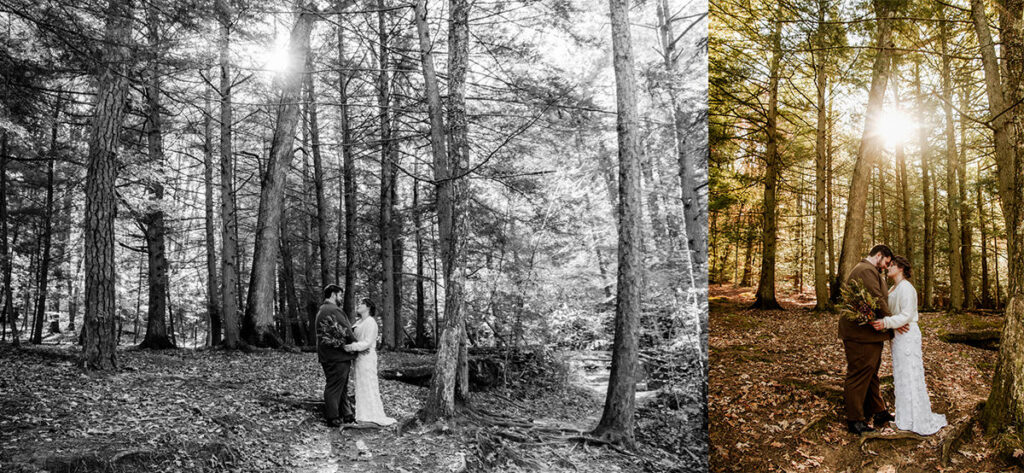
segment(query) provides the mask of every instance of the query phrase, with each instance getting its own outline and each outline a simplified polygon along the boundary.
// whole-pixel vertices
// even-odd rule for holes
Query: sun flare
[[[901,110],[884,110],[879,117],[875,127],[876,132],[882,139],[886,147],[891,147],[897,145],[904,144],[910,141],[917,126],[910,117]]]
[[[291,65],[291,59],[288,48],[288,39],[285,35],[284,37],[278,37],[273,44],[269,45],[264,51],[262,56],[262,68],[267,71],[275,75],[281,74],[289,69]]]

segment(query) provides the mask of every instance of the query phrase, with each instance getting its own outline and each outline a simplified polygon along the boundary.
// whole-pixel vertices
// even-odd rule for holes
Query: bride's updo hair
[[[906,279],[912,279],[912,265],[904,256],[898,255],[892,258],[891,263],[896,265],[902,270],[903,274]]]
[[[372,318],[376,316],[376,307],[374,303],[371,299],[367,298],[362,298],[361,302],[366,305],[369,311],[369,316]]]

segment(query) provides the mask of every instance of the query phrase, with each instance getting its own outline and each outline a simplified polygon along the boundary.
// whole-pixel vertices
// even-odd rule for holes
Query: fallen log
[[[944,342],[965,344],[977,348],[994,351],[998,351],[1001,334],[1001,331],[996,329],[979,330],[962,332],[947,332],[938,334],[938,338]]]
[[[490,358],[470,358],[469,362],[470,388],[485,389],[503,384],[505,380],[506,369],[504,361]],[[378,376],[382,379],[393,380],[424,387],[429,386],[434,368],[434,364],[425,364],[380,370]]]

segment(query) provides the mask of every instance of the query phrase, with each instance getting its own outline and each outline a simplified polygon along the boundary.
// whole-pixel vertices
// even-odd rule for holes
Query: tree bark
[[[54,170],[57,157],[57,139],[59,128],[59,121],[62,104],[62,94],[58,92],[52,118],[49,157],[47,164],[47,185],[42,236],[42,248],[41,261],[38,282],[38,293],[36,313],[36,323],[33,331],[32,344],[42,344],[43,324],[46,317],[46,309],[50,267],[52,262],[52,241],[54,208]]]
[[[377,79],[378,115],[380,130],[380,199],[378,229],[381,266],[381,300],[380,311],[383,328],[382,332],[384,345],[389,349],[396,348],[395,312],[394,243],[392,232],[394,184],[395,174],[393,170],[395,164],[392,160],[392,147],[396,145],[392,140],[392,122],[389,108],[391,104],[391,85],[388,72],[390,66],[387,25],[385,19],[384,0],[376,0],[378,23],[378,63],[379,69]]]
[[[890,20],[891,12],[888,5],[882,0],[873,0],[874,11],[878,19],[875,43],[878,49],[873,66],[872,79],[867,106],[865,112],[865,125],[851,181],[842,245],[839,258],[839,276],[832,286],[832,295],[834,302],[839,297],[839,283],[846,280],[850,272],[862,256],[864,235],[862,234],[871,170],[879,160],[882,152],[882,143],[878,137],[874,136],[877,118],[881,112],[890,71],[890,58],[892,53],[890,35]]]
[[[116,350],[118,318],[116,310],[114,239],[114,222],[116,215],[115,185],[117,173],[117,154],[126,108],[130,54],[127,45],[131,38],[132,6],[130,0],[109,0],[105,14],[105,44],[98,72],[96,101],[90,125],[85,196],[85,308],[83,328],[83,350],[81,365],[88,370],[110,370],[118,367]]]
[[[835,236],[833,220],[834,220],[833,186],[834,182],[833,175],[833,124],[834,120],[833,107],[833,99],[829,96],[828,109],[828,114],[826,144],[826,196],[827,202],[826,213],[828,260],[828,278],[830,282],[836,280],[837,264],[837,260],[835,252]]]
[[[947,52],[948,34],[948,26],[943,11],[940,26],[940,41],[942,56],[942,66],[941,77],[944,101],[946,149],[947,228],[949,241],[949,250],[947,256],[949,266],[950,284],[949,311],[958,312],[964,310],[964,295],[962,275],[961,246],[961,235],[959,218],[960,214],[960,195],[956,179],[957,170],[959,166],[958,159],[952,102],[951,60]]]
[[[445,288],[445,308],[443,333],[437,338],[437,358],[427,400],[418,416],[425,421],[455,416],[457,373],[461,371],[460,343],[465,337],[462,308],[463,289],[460,233],[462,226],[460,181],[462,166],[468,158],[468,148],[465,94],[465,86],[469,49],[469,2],[465,0],[450,0],[449,41],[449,150],[445,153],[445,138],[439,90],[433,61],[426,16],[426,0],[418,0],[414,6],[430,123],[431,151],[433,156],[440,257]]]
[[[982,191],[982,186],[980,182],[975,186],[978,217],[981,245],[981,307],[986,308],[992,308],[992,296],[990,290],[990,282],[988,262],[988,238],[987,229],[988,225],[983,204]]]
[[[334,283],[331,273],[331,251],[329,243],[329,219],[324,187],[324,175],[320,146],[319,131],[316,100],[313,61],[313,57],[310,53],[305,60],[306,72],[304,76],[306,85],[307,101],[306,109],[309,117],[310,145],[312,153],[314,172],[314,186],[316,195],[317,239],[319,250],[321,288]]]
[[[1024,39],[1020,33],[1023,2],[1019,0],[1004,0],[1000,6],[1001,46],[1006,66],[1005,90],[1000,73],[1000,68],[982,0],[971,0],[971,15],[980,46],[995,142],[999,193],[1006,222],[1008,254],[1008,297],[1004,324],[991,392],[981,415],[982,423],[988,433],[995,433],[1011,426],[1019,429],[1024,423],[1024,315],[1024,246],[1021,241],[1024,237],[1024,159],[1019,149],[1015,149],[1011,134],[1014,126],[1019,126],[1020,115],[1017,103],[1021,97],[1021,66],[1024,62]],[[1006,103],[1015,104],[1008,111]]]
[[[768,105],[766,129],[767,136],[766,153],[766,163],[763,199],[763,223],[761,240],[762,250],[761,271],[755,301],[752,307],[767,310],[778,310],[782,309],[776,298],[776,283],[775,278],[777,234],[778,230],[777,213],[777,194],[780,168],[782,164],[778,149],[778,132],[777,128],[778,108],[778,92],[780,77],[780,65],[782,52],[781,43],[781,35],[782,23],[777,18],[774,22],[771,38],[772,55],[769,67]]]
[[[670,84],[669,93],[672,105],[669,109],[674,134],[679,171],[687,247],[691,253],[688,259],[691,268],[685,270],[692,274],[705,274],[708,257],[708,234],[707,193],[700,190],[705,187],[698,182],[699,170],[707,168],[707,134],[706,121],[702,122],[697,129],[688,129],[682,101],[676,92],[675,86]],[[666,70],[671,74],[677,73],[680,54],[676,50],[680,38],[675,35],[670,17],[672,13],[668,0],[659,0],[658,6],[659,26],[663,60]],[[686,143],[690,136],[690,144]]]
[[[619,204],[617,208],[619,244],[615,333],[612,350],[611,372],[602,417],[593,433],[597,437],[610,442],[622,444],[630,448],[635,448],[634,425],[636,375],[638,352],[638,333],[642,300],[642,216],[638,146],[639,124],[634,63],[630,26],[628,0],[610,0],[613,60],[616,82],[617,124],[619,155]]]
[[[296,291],[294,266],[291,241],[288,225],[282,222],[281,231],[281,272],[279,276],[281,280],[280,289],[283,293],[281,298],[287,307],[287,313],[282,306],[282,314],[286,314],[285,323],[293,338],[293,342],[299,345],[316,346],[316,341],[307,338],[308,331],[298,316],[300,307]]]
[[[240,340],[239,307],[238,302],[240,282],[238,276],[239,267],[238,224],[235,201],[233,152],[232,147],[232,126],[233,120],[232,85],[230,54],[231,24],[233,12],[229,4],[230,0],[215,0],[219,23],[220,101],[220,163],[221,177],[220,181],[221,205],[221,307],[223,312],[224,346],[230,349],[238,348]]]
[[[281,342],[274,325],[273,302],[274,272],[279,250],[279,239],[286,173],[294,156],[294,137],[299,118],[299,105],[303,72],[301,68],[309,52],[310,34],[317,14],[303,7],[297,15],[295,24],[291,32],[288,50],[294,69],[285,71],[279,78],[281,91],[281,96],[277,106],[277,119],[270,150],[270,158],[262,178],[251,277],[241,335],[247,344],[264,347],[280,347]]]
[[[756,238],[753,232],[747,232],[745,239],[745,247],[743,269],[742,277],[740,285],[742,287],[750,287],[752,284],[753,272],[753,250],[754,242]]]
[[[416,315],[415,322],[415,346],[419,348],[425,348],[429,345],[426,328],[425,285],[424,260],[425,250],[421,226],[422,222],[422,211],[419,193],[419,181],[413,181],[413,225],[415,229],[414,235],[416,246],[416,277],[415,290],[416,298],[415,311]],[[418,168],[415,173],[418,175]]]
[[[341,148],[343,159],[342,193],[343,197],[345,229],[344,233],[345,239],[344,248],[345,256],[343,310],[347,315],[352,316],[355,311],[355,285],[357,256],[354,249],[356,218],[356,184],[354,176],[355,170],[348,102],[348,86],[349,76],[346,68],[348,64],[344,51],[344,30],[340,25],[337,29],[338,41],[338,59],[340,67],[339,78],[339,104],[341,134],[343,142]],[[339,11],[347,0],[338,0],[337,7]]]
[[[826,101],[827,80],[826,69],[826,56],[823,47],[822,51],[813,57],[814,61],[817,110],[815,153],[816,151],[815,168],[816,183],[815,192],[815,217],[813,258],[814,266],[814,280],[816,300],[815,310],[828,310],[831,305],[829,295],[826,261],[827,200],[826,196],[827,162],[826,136],[828,132],[828,121]],[[825,45],[825,20],[827,4],[825,0],[819,0],[817,14],[818,22],[817,43],[820,48]]]
[[[931,180],[930,151],[927,137],[928,131],[925,127],[919,127],[918,134],[919,146],[921,155],[922,184],[924,223],[923,254],[923,277],[922,310],[927,311],[932,309],[934,290],[934,243],[932,193],[931,189],[933,185]],[[915,65],[915,83],[919,122],[924,123],[925,115],[925,101],[921,90],[920,65]]]
[[[16,347],[20,345],[17,323],[17,315],[13,308],[12,298],[13,292],[11,287],[12,281],[12,258],[9,241],[7,190],[7,173],[9,136],[7,130],[2,130],[0,137],[0,271],[2,271],[3,293],[3,317],[11,327],[12,345]]]
[[[961,269],[962,284],[964,295],[964,308],[971,309],[976,307],[972,278],[972,230],[969,200],[967,186],[967,169],[966,165],[967,159],[966,153],[967,145],[967,125],[966,120],[960,119],[960,132],[961,144],[957,172],[959,199],[961,239],[960,251],[962,264]],[[969,89],[961,86],[961,109],[966,110],[969,105]]]
[[[207,346],[215,346],[221,343],[222,335],[222,323],[218,295],[218,280],[215,232],[215,206],[213,190],[213,136],[214,132],[210,89],[206,89],[205,98],[204,135],[203,149],[204,153],[205,237],[207,272],[207,307],[209,327]]]
[[[902,254],[912,261],[914,256],[911,228],[910,211],[911,204],[909,186],[909,179],[906,156],[903,143],[897,143],[896,155],[898,166],[898,175],[900,188],[901,204],[900,240]],[[900,108],[900,98],[898,90],[898,84],[894,82],[893,87],[894,95],[897,108]]]
[[[161,182],[164,158],[163,154],[162,123],[160,114],[161,92],[159,57],[155,51],[160,47],[158,12],[155,5],[151,4],[147,7],[147,33],[148,43],[153,55],[150,59],[149,75],[146,93],[148,115],[146,125],[147,148],[150,164],[157,167],[156,177],[147,178],[146,186],[151,196],[148,208],[139,222],[145,236],[148,261],[148,298],[147,331],[140,348],[160,349],[175,348],[172,319],[170,334],[167,327],[168,295],[169,287],[165,246],[165,217],[163,209],[163,201],[164,188]]]

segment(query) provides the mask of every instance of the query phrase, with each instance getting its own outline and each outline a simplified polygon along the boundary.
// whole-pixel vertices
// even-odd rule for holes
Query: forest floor
[[[664,446],[699,436],[702,428],[694,402],[671,410],[656,406],[637,412],[638,451],[627,454],[605,447],[547,437],[535,442],[516,442],[500,435],[503,426],[442,429],[414,428],[400,436],[397,428],[331,429],[325,426],[320,412],[323,375],[315,354],[278,351],[243,353],[215,350],[121,351],[122,371],[108,375],[88,375],[73,365],[77,350],[66,345],[13,348],[0,343],[0,472],[50,471],[293,471],[338,472],[576,471],[628,472],[651,471],[689,471],[702,453],[675,451]],[[586,387],[567,383],[538,386],[527,381],[470,395],[473,405],[539,426],[589,430],[597,424],[604,398]],[[386,412],[402,421],[411,418],[427,395],[427,388],[382,379],[380,385]],[[430,363],[430,354],[382,353],[381,369]]]
[[[906,435],[888,426],[880,438],[860,437],[847,433],[842,399],[845,359],[842,345],[837,335],[837,314],[813,312],[814,294],[786,295],[779,301],[787,311],[752,310],[753,289],[713,285],[710,294],[710,338],[709,409],[712,471],[920,472],[943,471],[971,472],[1020,471],[998,454],[993,441],[982,435],[977,422],[969,425],[966,438],[958,446],[954,444],[948,467],[940,466],[941,444],[974,412],[979,402],[987,398],[997,352],[939,340],[938,333],[1002,327],[1002,317],[972,313],[954,316],[933,312],[920,314],[926,377],[933,411],[945,414],[949,424],[933,437],[901,438]],[[880,372],[883,396],[892,409],[893,391],[890,347],[887,342]]]

